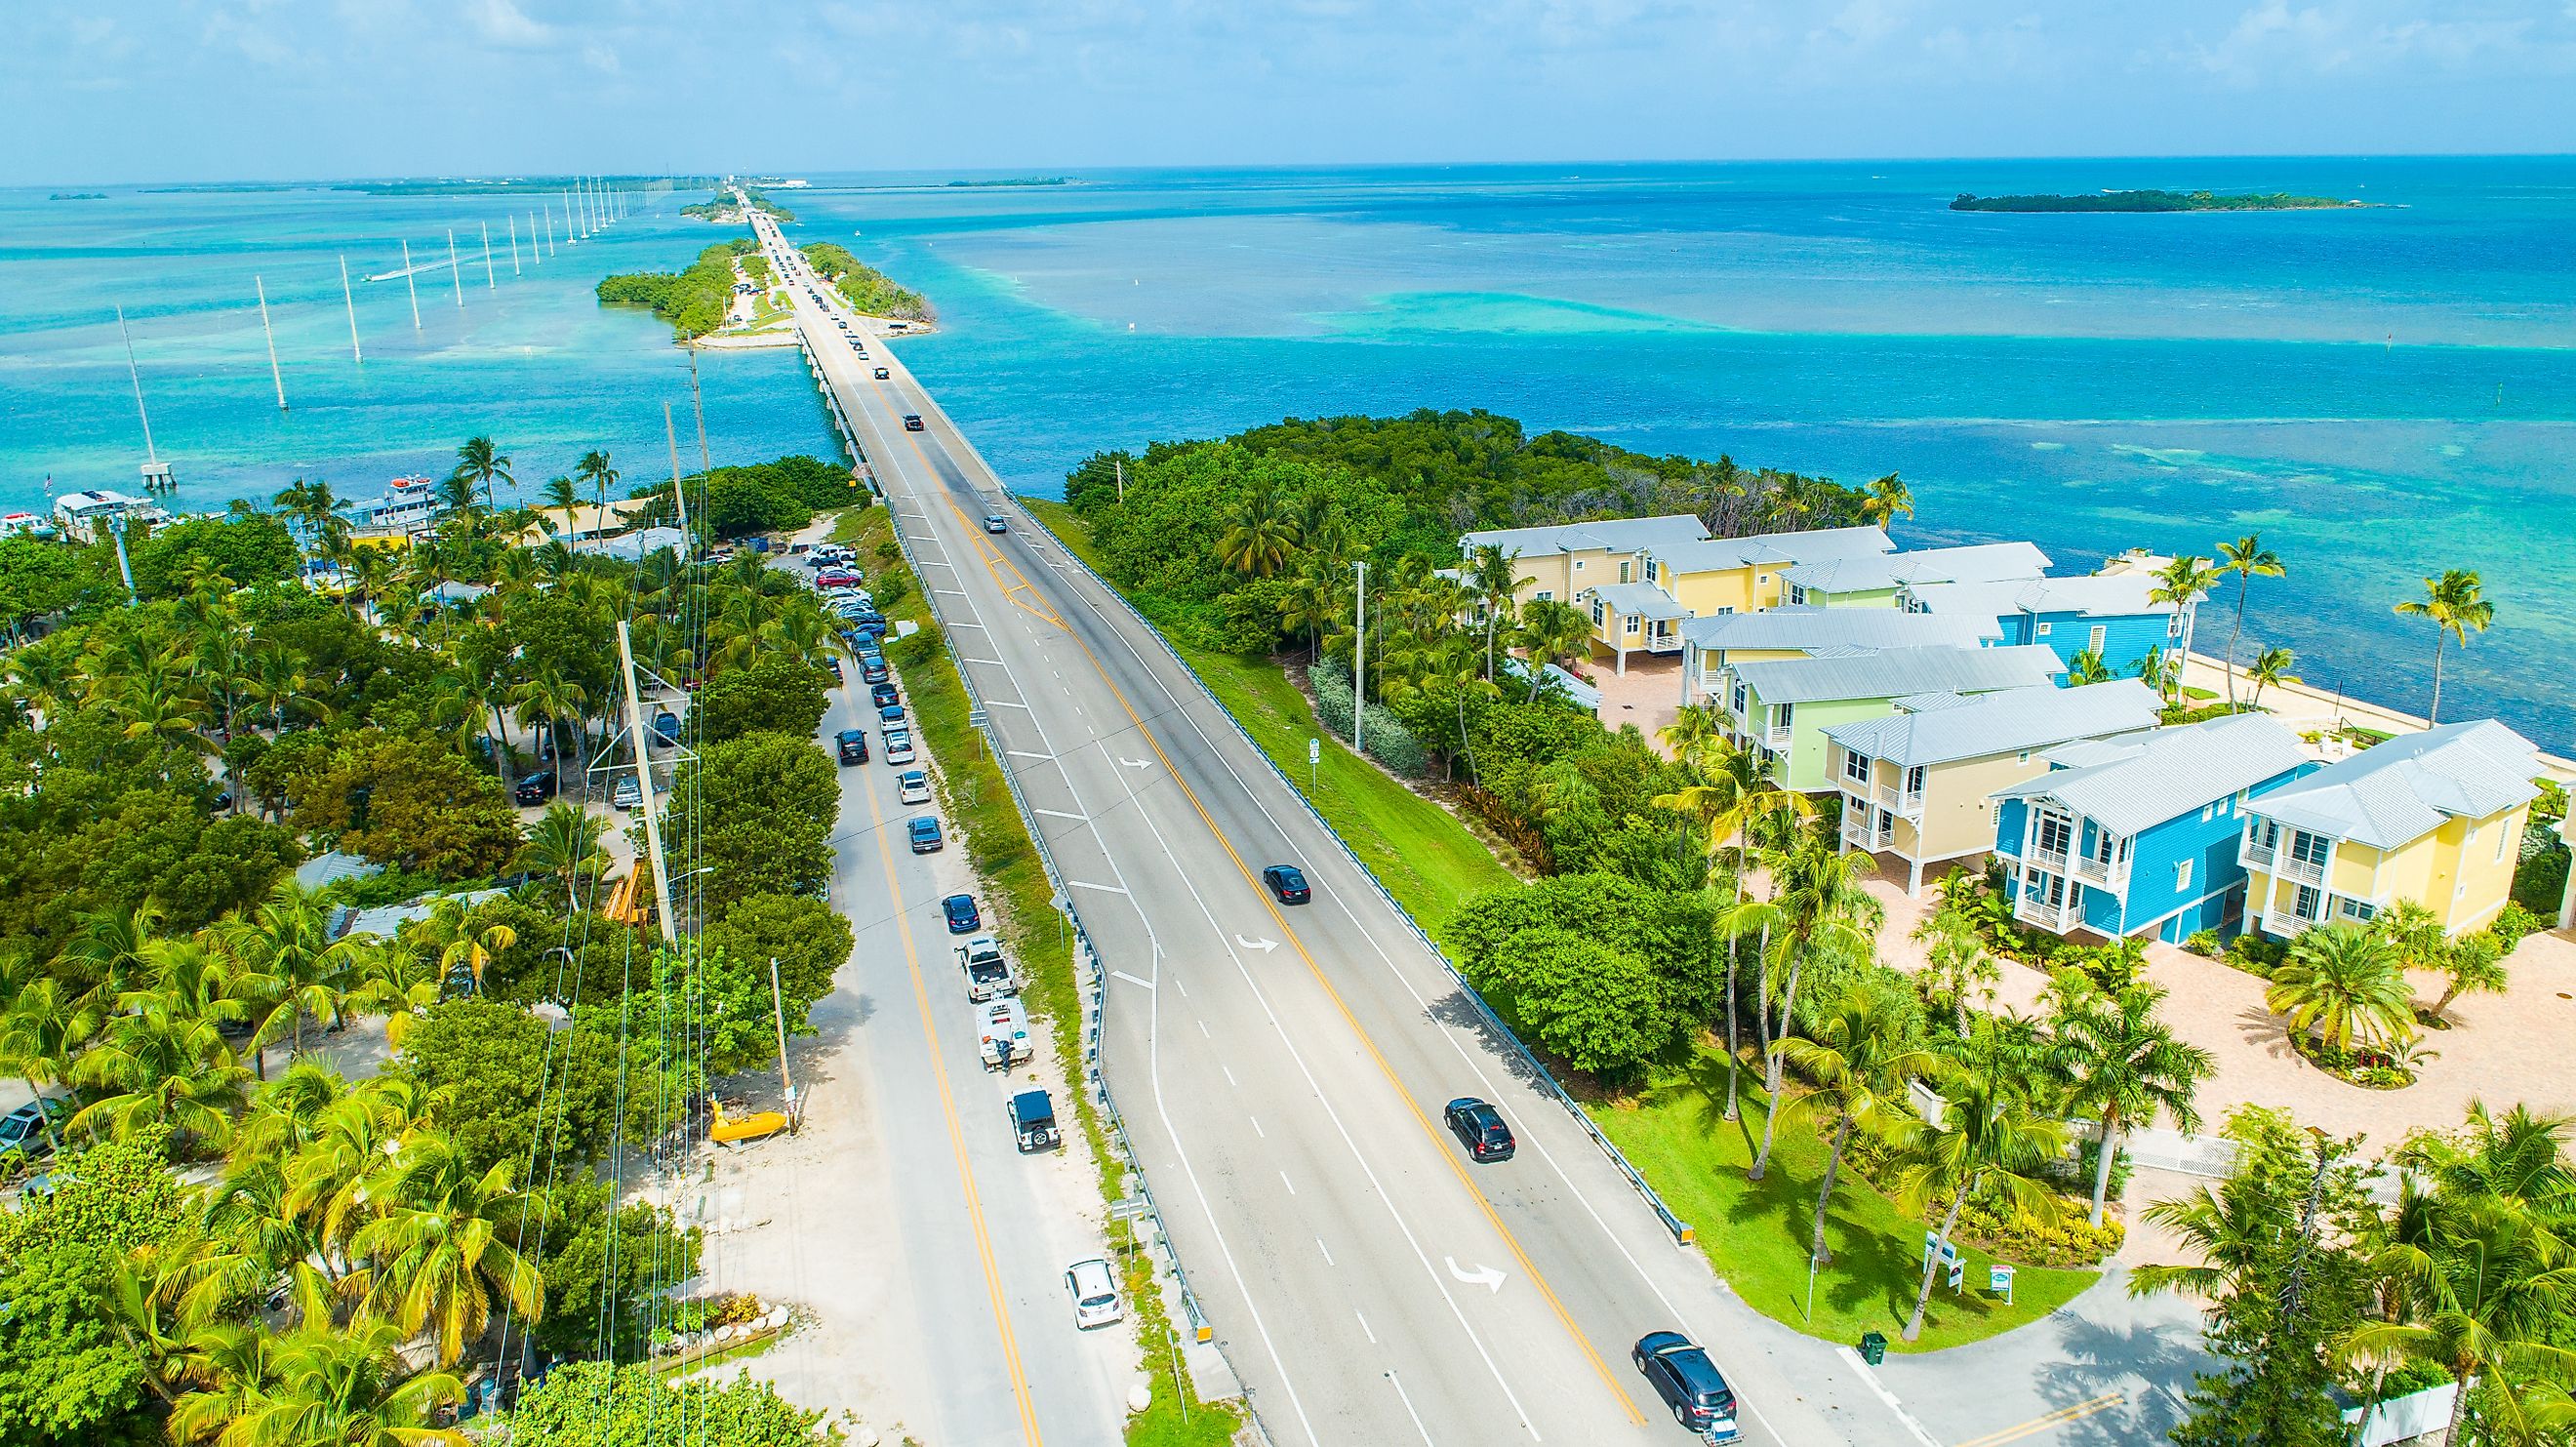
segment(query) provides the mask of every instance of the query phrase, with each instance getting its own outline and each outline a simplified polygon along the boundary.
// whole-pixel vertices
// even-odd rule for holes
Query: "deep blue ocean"
[[[934,299],[944,331],[900,346],[1013,485],[1046,493],[1090,450],[1222,433],[1288,415],[1478,406],[1636,446],[1860,479],[1898,470],[1919,499],[1905,542],[2030,537],[2070,569],[2131,546],[2194,551],[2258,530],[2290,570],[2255,587],[2249,633],[2296,648],[2306,680],[2420,712],[2429,689],[2430,630],[2390,611],[2442,567],[2478,569],[2498,620],[2450,670],[2445,713],[2492,712],[2560,751],[2576,736],[2576,159],[2342,159],[1769,164],[1080,173],[1064,186],[945,186],[946,176],[826,175],[776,195],[799,212],[798,239],[838,241]],[[109,191],[95,202],[0,190],[0,506],[41,506],[45,487],[129,486],[144,450],[111,305],[126,306],[157,447],[176,464],[186,506],[270,493],[300,475],[364,494],[399,472],[438,469],[466,434],[490,432],[533,482],[602,445],[637,479],[668,472],[661,406],[677,403],[684,454],[694,452],[685,358],[651,317],[597,308],[588,288],[607,271],[675,266],[721,234],[660,199],[604,235],[512,270],[504,225],[532,205],[481,198],[379,198],[320,187],[281,191]],[[829,432],[792,353],[702,354],[707,430],[718,461],[829,447]],[[2325,212],[2054,216],[1949,212],[1951,195],[2139,187],[2293,190],[2375,203]],[[352,364],[336,259],[361,277],[395,268],[403,239],[420,262],[418,329],[402,281],[355,283],[364,365]],[[267,285],[292,411],[278,413],[253,299],[253,277]],[[489,224],[497,256],[487,285],[480,236]]]

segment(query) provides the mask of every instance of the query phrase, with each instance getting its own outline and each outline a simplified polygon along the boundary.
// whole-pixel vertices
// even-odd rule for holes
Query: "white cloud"
[[[557,45],[560,32],[554,27],[531,18],[512,0],[470,0],[464,13],[478,37],[487,44],[506,49],[544,49]]]

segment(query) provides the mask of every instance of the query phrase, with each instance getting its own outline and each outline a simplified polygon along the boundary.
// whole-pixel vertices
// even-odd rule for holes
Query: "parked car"
[[[1002,996],[1018,993],[1019,982],[996,939],[988,934],[975,936],[954,947],[954,954],[966,979],[969,1001],[980,1003]]]
[[[885,762],[891,765],[901,765],[915,762],[916,755],[908,729],[882,729]]]
[[[887,682],[890,677],[890,670],[881,655],[861,654],[862,680],[872,684]]]
[[[827,568],[818,574],[816,580],[818,586],[825,588],[840,587],[858,587],[863,580],[856,574],[850,571],[845,567]]]
[[[57,1131],[73,1112],[70,1102],[60,1097],[40,1097],[24,1104],[0,1119],[0,1152],[15,1150],[30,1159],[53,1150],[54,1136],[46,1129],[49,1118]]]
[[[618,778],[612,789],[611,802],[617,810],[633,810],[642,804],[641,787],[632,775],[624,775]]]
[[[911,769],[898,776],[898,800],[904,804],[917,804],[930,802],[931,792],[925,771]]]
[[[912,852],[916,854],[936,852],[945,847],[940,825],[934,816],[915,816],[908,822],[908,831]]]
[[[1007,1070],[1033,1058],[1034,1048],[1028,1028],[1027,1016],[1018,999],[1005,997],[987,1004],[981,1013],[979,1025],[979,1058],[987,1070]]]
[[[1451,1100],[1444,1109],[1444,1121],[1467,1148],[1472,1158],[1480,1163],[1509,1160],[1515,1154],[1516,1144],[1511,1131],[1495,1107],[1481,1099],[1468,1097]]]
[[[1632,1361],[1683,1427],[1716,1444],[1738,1440],[1736,1396],[1724,1377],[1705,1351],[1679,1332],[1663,1331],[1641,1337],[1632,1350]]]
[[[558,780],[552,769],[542,769],[520,777],[513,786],[513,798],[519,805],[540,805],[555,797],[560,789]]]
[[[873,375],[875,380],[888,380],[890,375],[889,369],[881,366],[874,369]]]
[[[902,725],[906,719],[904,707],[899,701],[881,706],[878,713],[882,725]]]
[[[962,893],[946,897],[942,903],[948,931],[953,934],[971,933],[980,927],[980,914],[972,895]]]
[[[1017,1148],[1023,1154],[1062,1147],[1050,1096],[1044,1089],[1021,1092],[1010,1099],[1007,1108]]]
[[[987,513],[982,520],[983,530],[989,534],[1005,534],[1008,530],[1008,521],[1004,515],[997,513]]]
[[[924,431],[923,419],[917,414],[905,414],[903,418],[903,425],[905,430],[915,432]]]
[[[873,683],[871,690],[871,699],[875,705],[881,707],[898,702],[900,698],[899,690],[889,679]]]
[[[676,714],[668,710],[662,710],[653,719],[653,730],[664,745],[677,745],[681,733],[681,720]]]
[[[842,664],[837,656],[827,656],[825,666],[830,674],[834,684],[839,685],[845,682],[845,676]]]
[[[1311,901],[1311,890],[1300,870],[1296,866],[1281,864],[1264,867],[1260,876],[1264,884],[1282,904],[1303,904]]]
[[[1104,1259],[1094,1258],[1075,1263],[1067,1269],[1064,1280],[1073,1305],[1075,1324],[1079,1330],[1118,1323],[1124,1317],[1112,1270]]]
[[[840,731],[837,736],[838,755],[840,763],[844,765],[866,764],[869,758],[867,736],[864,730],[853,728]]]

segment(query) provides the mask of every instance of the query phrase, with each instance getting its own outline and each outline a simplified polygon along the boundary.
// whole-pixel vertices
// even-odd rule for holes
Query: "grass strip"
[[[887,509],[875,507],[841,516],[832,539],[853,546],[888,618],[918,624],[911,638],[887,638],[887,658],[900,672],[918,738],[927,746],[950,831],[960,839],[984,886],[985,914],[1026,978],[1021,998],[1053,1043],[1058,1091],[1091,1149],[1104,1205],[1122,1198],[1125,1172],[1083,1075],[1083,1016],[1071,936],[1053,905],[1055,891],[985,737],[967,722],[972,704],[956,663],[907,565],[883,551],[894,547]],[[1147,1410],[1127,1418],[1127,1442],[1138,1447],[1215,1447],[1230,1441],[1243,1419],[1230,1404],[1200,1402],[1186,1370],[1168,1347],[1172,1326],[1152,1259],[1129,1220],[1112,1226],[1112,1254],[1121,1263],[1127,1303],[1135,1319],[1152,1400]]]

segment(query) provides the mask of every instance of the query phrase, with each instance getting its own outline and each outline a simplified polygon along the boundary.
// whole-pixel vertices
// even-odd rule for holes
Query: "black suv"
[[[550,768],[522,776],[513,786],[513,797],[518,804],[531,806],[543,804],[556,796],[559,786],[554,773]]]
[[[1516,1144],[1512,1133],[1496,1108],[1480,1099],[1469,1097],[1452,1100],[1444,1109],[1444,1121],[1477,1162],[1508,1160],[1515,1154]]]
[[[1727,1381],[1703,1349],[1678,1332],[1663,1331],[1641,1338],[1632,1350],[1632,1361],[1685,1428],[1718,1444],[1738,1439],[1736,1399]]]
[[[845,765],[864,764],[869,760],[867,736],[863,730],[847,729],[839,732],[837,740],[839,762]]]
[[[919,432],[924,430],[923,419],[917,414],[905,414],[902,420],[905,431]]]

